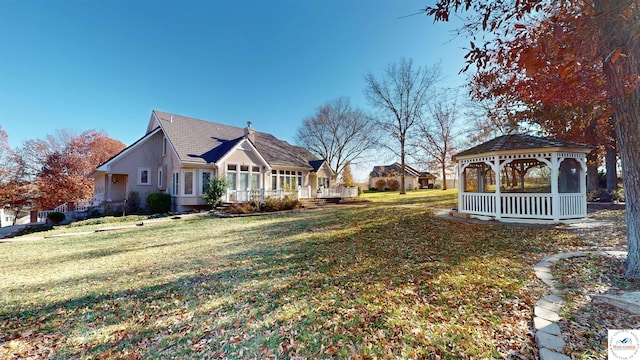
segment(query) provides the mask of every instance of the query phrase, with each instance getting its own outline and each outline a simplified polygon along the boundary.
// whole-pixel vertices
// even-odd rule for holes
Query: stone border
[[[582,257],[592,254],[611,256],[617,256],[625,252],[615,251],[589,251],[587,252],[579,252],[561,253],[545,257],[534,266],[534,271],[537,277],[550,288],[551,294],[540,299],[536,303],[534,309],[534,318],[535,338],[541,360],[571,360],[571,358],[561,353],[566,343],[561,337],[561,330],[557,323],[560,319],[559,313],[564,302],[560,296],[564,292],[556,287],[556,283],[551,272],[550,268],[560,260],[578,257]]]

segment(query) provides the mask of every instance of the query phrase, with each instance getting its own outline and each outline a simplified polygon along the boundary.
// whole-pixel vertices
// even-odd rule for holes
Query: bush
[[[159,192],[155,192],[149,194],[146,199],[146,208],[151,214],[166,213],[170,212],[171,208],[171,195],[164,193]]]
[[[394,179],[390,179],[388,182],[388,186],[391,191],[398,191],[400,188],[400,184],[398,180]]]
[[[386,190],[387,184],[386,180],[382,179],[378,179],[375,184],[375,188],[380,191]]]
[[[132,213],[136,213],[139,211],[140,205],[140,197],[138,192],[136,191],[130,191],[127,197],[126,202],[126,212],[130,214]]]
[[[52,212],[47,214],[47,218],[50,222],[54,224],[58,224],[65,220],[66,217],[64,213],[60,212]]]
[[[221,198],[226,192],[229,185],[229,181],[224,178],[214,177],[210,179],[209,183],[206,187],[203,198],[209,206],[214,207],[218,206],[221,202]]]

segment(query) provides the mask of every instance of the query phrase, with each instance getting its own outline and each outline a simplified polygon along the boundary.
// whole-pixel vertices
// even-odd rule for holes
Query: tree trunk
[[[617,180],[617,155],[616,142],[613,138],[610,143],[606,147],[605,161],[606,169],[606,187],[609,192],[614,191],[618,189]]]
[[[405,165],[406,167],[405,160],[405,144],[403,140],[401,142],[401,176],[400,193],[401,195],[406,194],[405,173]]]
[[[446,160],[445,160],[441,162],[442,172],[443,183],[442,190],[447,190],[446,173]]]
[[[601,32],[603,36],[603,69],[606,77],[611,103],[615,110],[614,116],[617,138],[622,166],[622,174],[626,203],[626,215],[628,250],[628,254],[625,266],[625,274],[626,278],[640,279],[640,145],[640,87],[636,84],[635,88],[630,89],[625,86],[626,79],[632,79],[637,75],[640,68],[640,38],[636,34],[640,26],[637,21],[640,9],[633,7],[633,2],[628,3],[624,0],[601,0],[596,2],[597,10],[602,11],[604,15],[601,24]],[[613,55],[618,51],[626,56],[620,56],[615,59]],[[623,16],[621,12],[625,9],[630,11]]]
[[[594,190],[598,190],[600,187],[600,175],[598,175],[598,167],[593,162],[589,161],[589,156],[587,156],[587,193]]]

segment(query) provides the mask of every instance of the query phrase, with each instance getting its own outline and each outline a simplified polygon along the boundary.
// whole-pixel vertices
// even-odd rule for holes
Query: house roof
[[[171,145],[175,150],[178,157],[182,162],[197,163],[216,163],[236,145],[245,139],[245,129],[222,124],[154,110],[155,117]],[[278,139],[271,134],[255,131],[255,139],[252,143],[270,166],[281,166],[313,169],[312,161],[319,161],[316,157],[306,149]]]
[[[387,176],[390,171],[394,171],[398,174],[401,174],[402,168],[400,163],[396,162],[396,163],[389,165],[384,165],[374,166],[373,170],[369,174],[370,177],[382,177]],[[405,164],[405,176],[421,176],[421,173],[415,169]]]
[[[516,150],[564,147],[569,148],[589,149],[594,148],[588,145],[572,142],[548,138],[545,138],[522,134],[510,134],[500,136],[488,141],[456,154],[452,156],[453,161],[458,157],[483,154],[492,152]]]

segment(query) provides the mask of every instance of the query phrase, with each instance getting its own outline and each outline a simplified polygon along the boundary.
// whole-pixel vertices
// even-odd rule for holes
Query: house
[[[400,163],[397,162],[391,165],[375,166],[369,175],[369,189],[378,189],[380,190],[389,189],[389,180],[396,180],[400,185],[401,179],[402,167]],[[405,165],[405,185],[406,190],[413,190],[423,188],[433,187],[435,176],[427,172],[420,172],[410,166]]]
[[[211,177],[224,177],[231,182],[225,201],[247,201],[252,193],[269,194],[298,191],[298,196],[310,197],[320,189],[331,187],[336,176],[325,160],[317,158],[306,149],[283,141],[270,134],[256,131],[250,121],[245,129],[174,114],[153,110],[144,136],[98,167],[91,176],[95,179],[95,204],[109,204],[123,206],[127,195],[132,191],[139,192],[140,203],[144,206],[147,195],[153,192],[165,192],[172,195],[172,211],[196,210],[207,206],[202,196]]]
[[[0,207],[0,227],[4,227],[16,225],[20,225],[27,224],[31,222],[30,211],[28,210],[24,210],[18,211],[18,215],[16,220],[16,210],[8,208],[4,208]]]

